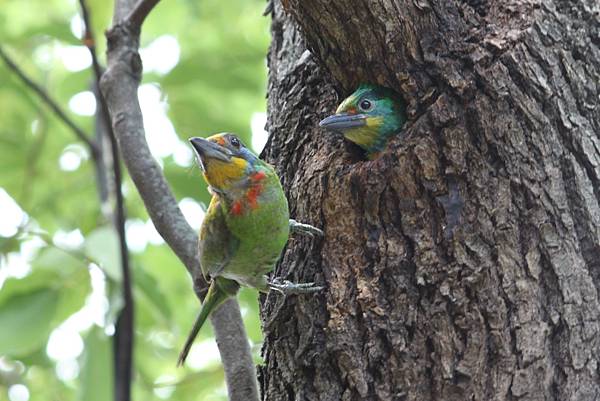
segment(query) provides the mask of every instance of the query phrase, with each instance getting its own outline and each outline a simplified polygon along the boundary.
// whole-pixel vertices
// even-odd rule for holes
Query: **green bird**
[[[191,137],[190,142],[195,151],[200,168],[212,194],[212,198],[199,232],[199,255],[202,273],[210,285],[198,316],[179,357],[178,364],[183,364],[196,336],[211,312],[228,298],[235,296],[241,286],[253,287],[264,293],[272,289],[283,293],[310,293],[323,289],[313,283],[296,284],[285,280],[274,279],[268,282],[266,274],[272,271],[288,239],[290,231],[311,235],[323,235],[320,229],[289,219],[288,203],[278,177],[272,166],[261,160],[241,143],[238,137],[229,133],[221,133],[207,138]]]
[[[346,139],[356,144],[366,151],[367,157],[372,160],[377,154],[385,149],[389,140],[399,133],[407,119],[406,114],[406,106],[400,95],[388,88],[369,84],[363,84],[340,104],[335,113],[319,122],[319,126],[335,132],[341,132]]]

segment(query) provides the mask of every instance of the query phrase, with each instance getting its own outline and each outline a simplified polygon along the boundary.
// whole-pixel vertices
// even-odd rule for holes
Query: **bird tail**
[[[235,294],[239,287],[236,282],[228,283],[232,280],[217,278],[212,280],[206,296],[203,302],[198,316],[182,350],[179,356],[177,364],[178,366],[182,366],[198,333],[205,322],[212,312],[230,296]],[[235,288],[227,288],[232,287],[232,283],[236,288],[231,295],[227,290],[232,290]],[[220,281],[227,281],[227,283],[220,283]],[[219,284],[227,284],[223,286]]]

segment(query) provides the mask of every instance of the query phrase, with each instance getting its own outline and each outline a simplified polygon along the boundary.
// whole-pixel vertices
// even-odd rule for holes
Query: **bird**
[[[273,167],[260,159],[246,147],[236,135],[231,133],[220,133],[207,138],[195,137],[189,139],[196,154],[197,160],[212,197],[200,229],[198,245],[201,272],[210,284],[196,320],[178,359],[179,367],[184,363],[195,338],[209,315],[227,299],[236,295],[241,286],[253,287],[262,292],[274,290],[284,294],[297,294],[317,292],[325,288],[311,283],[296,283],[276,278],[269,281],[266,274],[272,271],[288,240],[291,231],[311,236],[323,236],[322,230],[310,225],[297,222],[289,217],[288,202],[279,179]]]
[[[342,133],[346,139],[362,148],[366,153],[368,159],[373,159],[386,148],[389,140],[400,133],[407,119],[405,102],[399,94],[388,88],[371,84],[362,84],[338,106],[336,112],[320,121],[319,126],[331,131]]]

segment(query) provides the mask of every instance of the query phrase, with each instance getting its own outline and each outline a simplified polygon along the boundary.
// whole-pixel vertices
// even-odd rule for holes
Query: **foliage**
[[[94,168],[87,150],[54,114],[0,61],[0,186],[26,214],[16,230],[1,229],[8,224],[7,209],[0,211],[0,401],[20,399],[13,390],[18,383],[27,386],[31,400],[110,400],[112,379],[111,338],[115,316],[120,307],[118,254],[115,232],[101,209]],[[219,131],[238,132],[247,143],[251,141],[250,121],[254,113],[264,112],[266,85],[265,55],[268,42],[268,20],[261,15],[265,2],[241,0],[231,1],[208,0],[200,2],[185,1],[160,3],[145,23],[142,38],[142,58],[146,68],[140,93],[159,115],[164,108],[178,138],[169,136],[170,126],[166,119],[148,118],[145,122],[151,144],[178,199],[191,198],[203,205],[208,203],[208,192],[193,165],[185,140],[191,136],[204,136]],[[202,331],[197,349],[191,356],[192,363],[184,368],[175,368],[176,357],[199,308],[186,270],[164,243],[157,239],[132,181],[124,183],[133,274],[136,318],[134,399],[154,400],[225,399],[223,372],[218,358],[206,358],[215,348],[210,328]],[[4,48],[24,71],[43,87],[91,137],[95,126],[84,92],[90,89],[93,75],[79,38],[80,20],[77,2],[58,0],[8,1],[0,9],[0,36]],[[111,23],[112,3],[92,0],[88,1],[102,62],[105,49],[103,32]],[[254,344],[261,342],[256,293],[247,290],[240,297],[248,331]]]

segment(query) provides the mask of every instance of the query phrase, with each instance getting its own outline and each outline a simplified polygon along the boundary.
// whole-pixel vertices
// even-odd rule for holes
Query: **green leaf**
[[[65,280],[63,282],[63,286],[59,292],[60,298],[55,315],[55,322],[58,324],[65,320],[71,315],[79,310],[84,306],[86,298],[91,292],[91,285],[88,269],[82,268]]]
[[[88,269],[68,254],[54,248],[45,248],[40,254],[40,259],[36,260],[29,275],[21,279],[11,278],[5,282],[0,293],[0,327],[16,327],[16,330],[0,330],[0,355],[6,349],[15,351],[7,353],[13,355],[24,356],[29,353],[37,351],[44,343],[50,332],[72,314],[81,308],[91,290]]]
[[[109,308],[106,314],[105,318],[107,324],[112,325],[116,324],[118,317],[120,312],[124,306],[124,300],[122,294],[122,288],[121,284],[114,281],[107,280],[106,285],[106,295],[108,299]]]
[[[138,290],[147,298],[166,321],[170,321],[172,316],[170,307],[169,306],[167,298],[160,288],[156,279],[142,269],[136,269],[134,275],[134,288]]]
[[[121,282],[120,255],[119,245],[117,235],[114,229],[108,226],[104,226],[96,229],[87,236],[84,246],[85,252],[91,259],[99,263],[102,269],[108,277],[117,282]]]
[[[106,401],[112,399],[113,389],[113,368],[112,357],[113,353],[110,338],[105,335],[100,328],[95,326],[84,339],[85,349],[81,362],[82,368],[79,376],[80,380],[80,387],[77,399],[83,401]]]
[[[6,237],[0,236],[0,257],[3,255],[7,254],[10,252],[18,251],[20,246],[20,241],[18,235],[14,235],[16,236]]]
[[[32,264],[34,270],[48,270],[52,271],[57,275],[63,278],[67,278],[80,271],[87,271],[88,262],[83,255],[79,258],[73,254],[52,246],[48,246],[39,251],[35,259]]]
[[[27,295],[34,292],[52,288],[52,287],[57,286],[57,276],[55,272],[49,271],[34,270],[32,273],[25,277],[20,279],[16,278],[10,278],[4,282],[0,292],[0,307],[4,304],[9,302],[18,296]]]
[[[52,323],[59,298],[58,292],[48,288],[44,288],[25,294],[20,294],[4,302],[0,307],[0,343],[0,353],[17,357],[35,351],[44,345],[52,327]]]
[[[33,271],[31,276],[22,281],[35,283],[36,282],[47,286],[51,286],[59,293],[60,298],[54,318],[54,322],[58,325],[72,314],[83,307],[86,297],[91,291],[91,286],[89,272],[85,258],[78,258],[72,254],[52,246],[49,246],[40,251],[33,262],[32,267]]]

